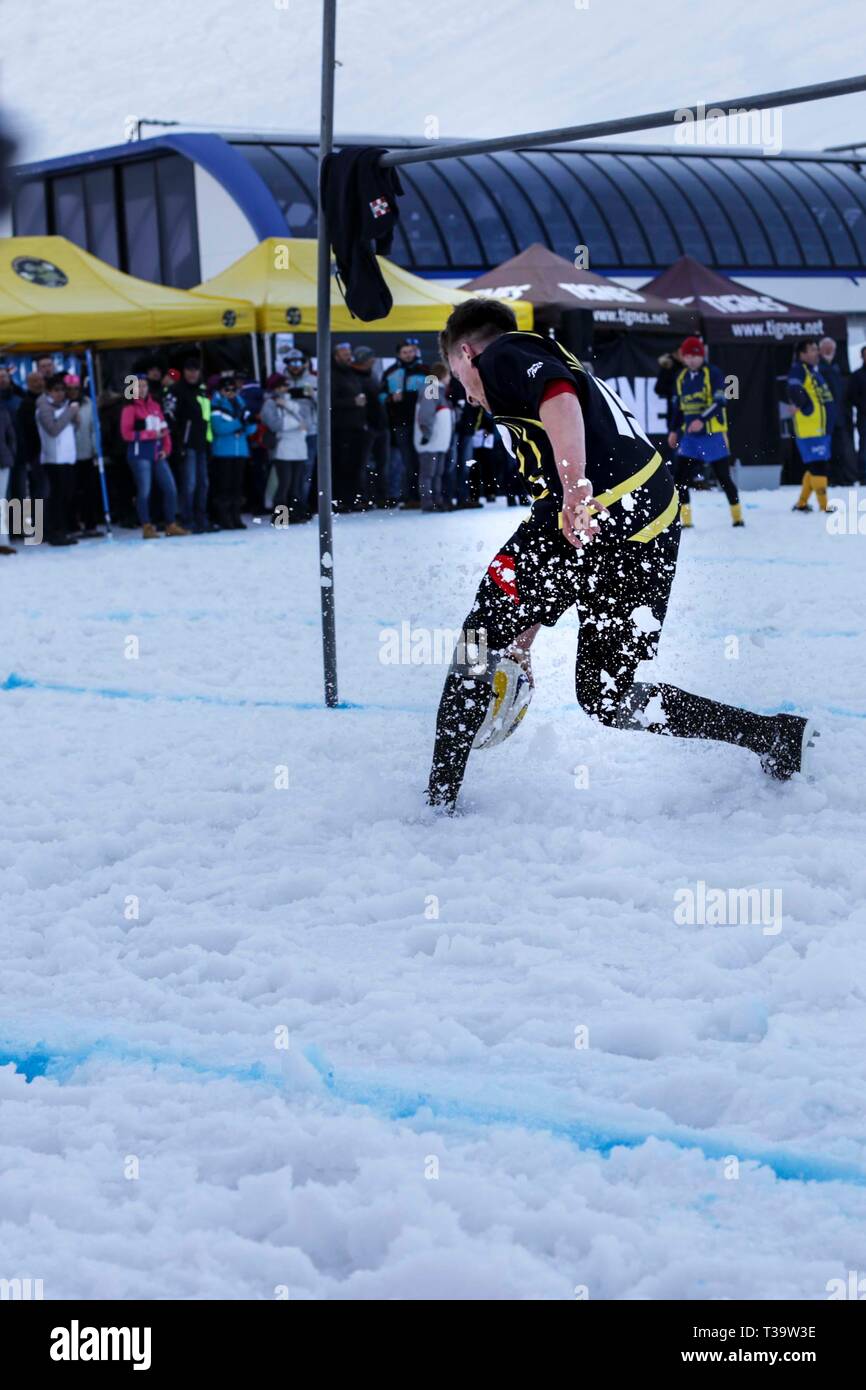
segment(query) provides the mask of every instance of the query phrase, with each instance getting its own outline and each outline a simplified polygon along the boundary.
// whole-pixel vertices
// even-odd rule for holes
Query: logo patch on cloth
[[[537,361],[527,369],[527,375],[532,379],[542,367],[543,365],[542,361]]]
[[[488,567],[488,574],[495,584],[503,590],[515,603],[519,602],[515,565],[512,557],[501,552],[493,560]]]
[[[376,218],[386,215],[390,210],[390,205],[387,199],[383,197],[378,197],[369,203],[372,214]]]

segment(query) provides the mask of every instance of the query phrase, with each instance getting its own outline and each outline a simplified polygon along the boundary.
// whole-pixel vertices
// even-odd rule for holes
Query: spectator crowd
[[[274,526],[307,524],[317,512],[317,379],[306,352],[295,346],[261,385],[239,369],[204,378],[199,355],[192,353],[170,368],[158,353],[142,359],[119,390],[107,388],[99,392],[96,421],[88,385],[77,374],[59,371],[52,353],[39,356],[22,389],[9,366],[0,364],[0,501],[7,500],[4,516],[12,519],[0,553],[13,555],[28,503],[43,503],[44,541],[55,547],[105,535],[106,499],[113,525],[138,528],[144,540],[247,527],[244,517],[269,518]],[[332,350],[332,463],[334,511],[344,513],[377,509],[417,509],[427,512],[480,506],[504,493],[510,506],[528,503],[516,465],[502,444],[492,417],[470,404],[443,362],[423,363],[417,341],[408,338],[397,344],[395,361],[382,371],[373,348],[338,342]]]
[[[143,359],[119,390],[107,388],[99,392],[97,423],[88,386],[74,373],[58,371],[53,353],[39,356],[22,389],[9,366],[0,364],[0,503],[8,534],[0,534],[0,554],[13,554],[28,502],[43,504],[43,539],[55,547],[105,535],[106,497],[113,524],[139,529],[144,540],[246,527],[244,517],[269,518],[274,526],[307,524],[317,512],[317,378],[306,352],[295,346],[262,385],[237,369],[204,378],[198,353],[170,367],[158,353]],[[469,402],[443,362],[424,363],[416,339],[399,341],[394,360],[383,369],[373,348],[338,341],[333,348],[331,400],[333,507],[341,513],[380,509],[417,509],[427,512],[479,507],[503,494],[511,506],[529,503],[516,464],[503,445],[492,417]],[[866,483],[866,346],[859,369],[844,377],[831,339],[800,343],[793,359],[803,384],[788,380],[798,448],[802,454],[820,427],[809,419],[812,396],[826,432],[826,461],[811,464],[820,507],[825,507],[824,472],[832,483]],[[675,383],[685,364],[681,352],[661,358],[657,393],[669,399],[669,426],[675,424]],[[101,444],[104,475],[96,467]]]

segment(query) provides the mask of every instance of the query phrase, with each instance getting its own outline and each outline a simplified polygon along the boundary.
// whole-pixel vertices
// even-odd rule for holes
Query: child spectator
[[[282,373],[273,373],[266,382],[267,395],[262,406],[261,418],[267,432],[266,440],[271,460],[278,476],[275,497],[274,523],[280,524],[279,507],[287,508],[289,525],[309,521],[311,515],[308,504],[312,469],[307,450],[306,437],[307,410],[303,398],[293,398],[289,382]]]
[[[174,478],[168,463],[172,445],[161,402],[151,397],[147,372],[143,371],[137,375],[137,398],[123,406],[121,417],[121,434],[127,445],[127,459],[136,483],[136,503],[143,539],[157,538],[158,530],[150,521],[150,497],[154,480],[161,494],[165,519],[165,535],[170,536],[184,536],[189,533],[177,523],[178,498]]]
[[[436,361],[431,368],[422,388],[418,391],[415,412],[413,443],[419,462],[419,490],[421,511],[443,510],[445,506],[442,489],[446,458],[450,448],[453,429],[453,411],[447,389],[450,382],[450,372],[444,363]]]

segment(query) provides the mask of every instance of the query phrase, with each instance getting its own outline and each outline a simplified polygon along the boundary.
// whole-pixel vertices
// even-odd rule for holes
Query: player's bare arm
[[[598,533],[599,525],[593,505],[592,486],[586,475],[586,443],[583,416],[576,393],[564,393],[552,397],[541,405],[540,418],[550,441],[563,489],[562,528],[566,540],[577,549],[581,549]]]

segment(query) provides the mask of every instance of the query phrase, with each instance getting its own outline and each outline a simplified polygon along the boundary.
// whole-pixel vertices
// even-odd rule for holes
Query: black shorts
[[[576,606],[581,625],[580,661],[602,666],[613,676],[625,663],[631,668],[654,657],[675,571],[680,532],[678,519],[647,543],[623,539],[610,523],[602,523],[599,536],[579,552],[566,541],[558,525],[556,507],[536,504],[529,518],[522,523],[489,564],[464,628],[471,632],[485,631],[488,651],[494,653],[507,649],[519,635],[537,623],[552,627],[571,606]]]

